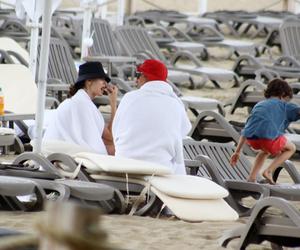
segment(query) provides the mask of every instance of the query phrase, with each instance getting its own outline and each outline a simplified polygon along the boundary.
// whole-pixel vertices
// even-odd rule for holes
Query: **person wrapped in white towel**
[[[120,103],[117,110],[112,129],[115,147],[115,155],[130,158],[162,164],[171,168],[174,174],[186,174],[184,163],[182,139],[187,135],[191,128],[191,124],[186,113],[184,105],[181,100],[177,97],[172,88],[166,81],[168,73],[166,66],[159,60],[145,60],[143,64],[137,66],[137,86],[140,88],[125,94]]]
[[[116,110],[117,96],[118,90],[116,86],[108,85],[110,79],[104,71],[101,63],[97,62],[88,62],[80,65],[78,78],[74,85],[71,86],[70,91],[69,98],[62,102],[57,109],[56,113],[45,132],[43,139],[46,141],[49,140],[60,140],[76,144],[81,146],[84,148],[99,154],[114,154],[114,148],[112,136],[112,123]],[[104,118],[100,112],[92,101],[96,96],[100,96],[104,94],[104,92],[107,92],[109,97],[111,108],[111,118],[109,124],[105,126]]]

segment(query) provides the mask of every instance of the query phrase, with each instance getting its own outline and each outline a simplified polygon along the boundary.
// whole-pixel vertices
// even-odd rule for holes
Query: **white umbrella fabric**
[[[82,59],[87,56],[88,56],[88,48],[92,46],[93,42],[92,37],[90,37],[90,30],[92,17],[93,13],[93,8],[94,10],[96,3],[97,5],[97,0],[83,0],[81,1],[81,5],[84,9],[83,24],[82,36],[81,51],[81,59]]]
[[[48,65],[49,51],[49,47],[51,28],[51,17],[54,10],[54,3],[60,2],[57,0],[48,1],[50,0],[36,0],[42,3],[39,10],[39,14],[42,15],[42,37],[41,41],[40,62],[38,76],[38,96],[36,113],[35,122],[35,131],[34,140],[35,144],[33,149],[35,153],[41,153],[42,138],[43,132],[44,111],[45,107],[45,101],[47,78]]]
[[[43,5],[45,1],[43,0],[18,0],[17,2],[21,1],[26,13],[31,21],[29,25],[31,28],[30,49],[30,60],[29,67],[31,71],[34,78],[35,78],[36,74],[37,52],[38,43],[39,29],[40,23],[39,25],[39,20],[41,17],[43,13]],[[49,4],[51,4],[48,11],[52,14],[54,11],[59,5],[61,1],[62,0],[51,0]]]

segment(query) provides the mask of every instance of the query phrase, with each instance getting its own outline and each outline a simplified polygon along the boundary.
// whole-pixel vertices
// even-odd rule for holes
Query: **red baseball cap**
[[[166,81],[168,75],[168,71],[166,67],[161,61],[152,59],[148,59],[150,60],[146,60],[141,64],[137,66],[137,71],[141,73],[146,76],[149,81],[159,80],[162,81]]]

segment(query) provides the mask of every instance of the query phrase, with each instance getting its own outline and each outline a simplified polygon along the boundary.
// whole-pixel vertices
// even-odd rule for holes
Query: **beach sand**
[[[175,219],[142,217],[122,215],[103,215],[102,222],[103,227],[107,233],[109,242],[123,249],[131,249],[135,250],[146,249],[180,249],[184,250],[201,249],[222,249],[219,244],[219,240],[225,231],[236,227],[245,223],[246,218],[242,218],[235,222],[212,222],[190,223]],[[36,221],[44,212],[27,213],[21,212],[0,212],[0,227],[10,228],[26,232],[34,232],[34,225]],[[234,96],[239,88],[230,88],[230,83],[225,85],[225,89],[216,89],[209,83],[203,89],[190,90],[186,88],[182,88],[183,94],[206,97],[215,98],[225,103]],[[234,60],[227,60],[217,59],[213,59],[208,62],[204,62],[204,65],[215,66],[221,66],[228,69],[232,67]],[[235,115],[226,115],[226,118],[241,121],[245,121],[247,114],[246,109],[238,109]],[[266,242],[261,245],[253,245],[248,249],[270,249],[270,244]],[[238,240],[233,240],[227,249],[235,249]],[[12,159],[15,156],[7,156],[5,157],[0,157],[0,161]],[[300,160],[296,158],[292,159],[300,170]],[[287,175],[285,175],[279,180],[283,182],[289,182]],[[217,54],[219,50],[214,50]],[[189,114],[193,121],[193,116]]]

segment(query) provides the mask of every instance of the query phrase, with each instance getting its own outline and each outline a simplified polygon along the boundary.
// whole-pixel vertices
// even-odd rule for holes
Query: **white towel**
[[[100,112],[93,103],[87,93],[82,88],[71,98],[66,100],[60,104],[53,119],[49,124],[44,136],[44,140],[62,140],[67,142],[74,143],[100,154],[107,154],[106,148],[102,140],[102,136],[105,124],[102,114]]]
[[[185,174],[182,140],[188,133],[191,129],[191,125],[186,113],[184,106],[180,99],[176,96],[172,89],[167,83],[159,81],[152,81],[146,83],[139,89],[126,94],[122,99],[119,105],[113,124],[113,134],[116,151],[116,155],[129,158],[144,160],[161,164],[168,166],[172,169],[174,174]]]

